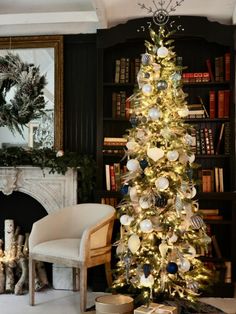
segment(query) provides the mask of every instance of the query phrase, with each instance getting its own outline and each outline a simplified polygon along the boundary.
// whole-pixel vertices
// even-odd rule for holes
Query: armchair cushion
[[[47,241],[39,244],[34,247],[32,251],[33,254],[37,254],[44,255],[48,257],[53,257],[57,258],[58,257],[62,259],[64,258],[67,259],[78,261],[80,260],[79,252],[80,246],[80,239],[59,239],[57,240]]]

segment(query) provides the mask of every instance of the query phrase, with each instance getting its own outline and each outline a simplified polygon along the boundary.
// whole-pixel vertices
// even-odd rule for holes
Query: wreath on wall
[[[4,56],[0,58],[0,127],[7,126],[13,134],[17,130],[22,136],[22,128],[31,120],[39,118],[44,112],[45,104],[46,104],[43,93],[43,89],[46,84],[45,76],[40,76],[39,68],[32,64],[24,62],[20,59],[19,55],[9,52]],[[13,97],[9,100],[7,100],[9,91],[12,90]]]

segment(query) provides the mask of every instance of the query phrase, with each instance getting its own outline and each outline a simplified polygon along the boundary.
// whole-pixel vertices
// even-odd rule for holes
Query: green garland
[[[55,172],[63,174],[67,171],[67,168],[78,168],[79,181],[78,188],[78,196],[80,201],[83,202],[89,201],[94,187],[95,161],[91,156],[85,155],[81,155],[77,153],[73,152],[65,152],[60,151],[58,152],[54,150],[49,148],[39,149],[34,149],[26,150],[20,147],[7,147],[9,148],[0,149],[0,167],[14,167],[18,166],[29,165],[39,167],[43,169],[47,167],[50,168],[50,173],[55,173]]]
[[[43,94],[43,89],[46,84],[45,76],[40,76],[39,67],[34,66],[33,64],[23,63],[17,54],[8,53],[4,57],[0,57],[0,127],[7,126],[13,133],[17,131],[22,135],[22,128],[30,121],[39,117],[44,113],[43,109],[45,108],[45,100]],[[6,99],[7,94],[13,86],[15,89],[14,96],[8,103]]]

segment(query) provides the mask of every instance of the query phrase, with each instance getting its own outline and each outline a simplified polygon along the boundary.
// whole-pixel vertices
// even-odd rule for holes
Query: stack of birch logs
[[[19,296],[28,290],[28,244],[29,234],[27,233],[24,235],[20,234],[20,227],[14,227],[14,220],[10,219],[4,220],[4,235],[5,237],[4,242],[0,238],[0,293],[14,293]],[[47,286],[48,286],[48,281],[44,265],[41,261],[36,264],[36,271],[35,290],[38,291]]]

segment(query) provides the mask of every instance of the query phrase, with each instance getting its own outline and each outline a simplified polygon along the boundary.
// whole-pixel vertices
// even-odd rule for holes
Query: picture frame
[[[53,82],[54,90],[54,96],[53,94],[54,104],[54,147],[56,150],[63,149],[63,36],[59,35],[42,35],[38,36],[30,36],[8,37],[4,37],[0,38],[0,51],[1,49],[17,53],[17,49],[39,49],[43,52],[48,48],[53,48],[54,66],[54,71]],[[28,143],[32,144],[32,139],[28,138]],[[29,131],[28,133],[30,136],[31,134]]]

